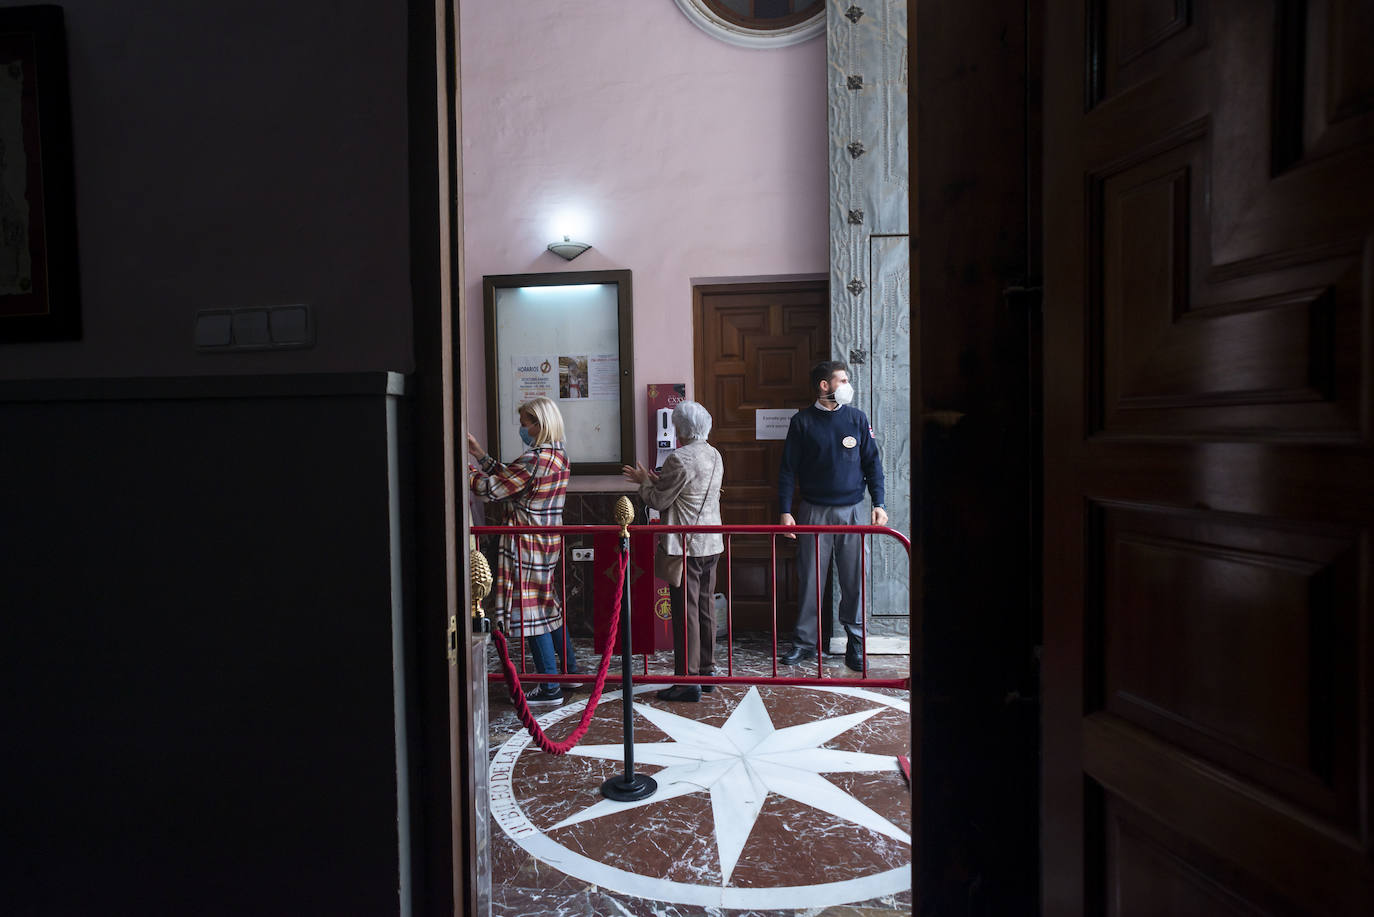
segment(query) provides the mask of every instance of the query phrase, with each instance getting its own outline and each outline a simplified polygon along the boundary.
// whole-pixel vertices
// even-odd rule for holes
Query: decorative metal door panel
[[[891,525],[910,535],[911,478],[910,471],[910,308],[907,50],[907,9],[904,0],[829,0],[827,25],[830,152],[831,357],[847,361],[857,393],[855,404],[867,413],[877,434],[887,477],[886,498]],[[906,556],[885,538],[873,545],[873,563],[868,582],[871,634],[904,636],[910,599]]]

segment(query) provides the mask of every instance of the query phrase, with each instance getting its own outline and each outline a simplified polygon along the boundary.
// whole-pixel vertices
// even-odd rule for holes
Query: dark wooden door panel
[[[694,388],[697,398],[713,416],[712,441],[721,452],[726,466],[721,515],[726,524],[774,524],[778,521],[777,479],[782,441],[756,439],[755,412],[760,409],[803,408],[809,401],[809,367],[829,355],[829,310],[824,282],[698,286],[695,297],[696,369]],[[733,567],[730,581],[736,626],[765,631],[773,626],[773,556],[768,537],[735,537],[732,542]],[[779,538],[776,549],[777,618],[782,634],[789,631],[795,619],[795,542]]]
[[[1254,917],[1299,914],[1262,882],[1250,881],[1228,869],[1225,863],[1178,833],[1163,826],[1115,796],[1104,792],[1094,809],[1100,819],[1103,833],[1102,872],[1115,892],[1107,902],[1106,913],[1112,917]],[[1226,877],[1225,883],[1215,880],[1218,873]]]
[[[1088,76],[1088,98],[1093,105],[1158,76],[1177,66],[1180,60],[1197,50],[1206,40],[1206,0],[1139,0],[1133,3],[1114,0],[1089,0],[1087,16],[1087,62],[1092,69]]]
[[[1374,674],[1374,637],[1369,578],[1374,510],[1374,309],[1374,13],[1355,0],[1050,0],[1046,22],[1045,246],[1046,256],[1045,461],[1044,904],[1046,914],[1365,914],[1374,912],[1374,777],[1368,685]]]
[[[1085,627],[1087,657],[1097,663],[1087,669],[1087,713],[1103,710],[1155,733],[1195,756],[1218,764],[1326,818],[1354,840],[1359,832],[1357,620],[1352,615],[1359,586],[1359,545],[1357,532],[1259,521],[1257,517],[1154,506],[1094,504],[1089,516],[1090,538],[1101,550],[1090,558],[1087,579],[1101,584],[1100,598],[1090,596]]]
[[[1124,897],[1127,890],[1114,885],[1110,865],[1099,854],[1107,848],[1110,826],[1099,805],[1090,804],[1093,796],[1135,808],[1137,824],[1154,834],[1174,857],[1219,889],[1244,900],[1263,901],[1262,914],[1361,915],[1369,913],[1369,863],[1366,851],[1301,810],[1260,792],[1221,769],[1210,767],[1154,736],[1107,715],[1097,713],[1082,722],[1083,760],[1091,775],[1086,783],[1088,800],[1083,828],[1091,870],[1085,880],[1101,896],[1074,911],[1044,911],[1048,913],[1100,913],[1110,910],[1111,900]],[[1139,913],[1172,914],[1167,908],[1145,909]]]

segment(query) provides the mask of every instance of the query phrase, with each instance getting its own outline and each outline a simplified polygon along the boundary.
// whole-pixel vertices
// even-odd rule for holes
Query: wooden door
[[[778,519],[777,478],[783,441],[756,439],[755,411],[759,409],[800,409],[812,402],[808,374],[813,363],[829,358],[829,312],[824,281],[786,283],[701,286],[695,288],[694,336],[696,343],[695,397],[713,417],[712,441],[722,454],[725,470],[722,517],[725,524],[775,524]],[[731,580],[735,628],[766,632],[772,625],[772,581],[769,541],[767,537],[733,538]],[[796,622],[795,541],[777,539],[777,590],[779,634],[786,640]],[[718,589],[725,591],[724,569],[719,572]]]
[[[1050,0],[1045,21],[1045,642],[1042,805],[1045,914],[1373,914],[1371,735],[1374,623],[1370,616],[1374,459],[1371,453],[1371,293],[1374,265],[1374,6],[1355,0]]]

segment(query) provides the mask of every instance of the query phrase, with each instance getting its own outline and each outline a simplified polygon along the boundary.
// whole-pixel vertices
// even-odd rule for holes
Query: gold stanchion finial
[[[479,619],[484,617],[484,613],[481,607],[481,603],[490,592],[493,580],[492,574],[488,563],[484,555],[475,550],[470,553],[470,585],[472,600],[472,616]]]
[[[633,521],[635,516],[633,505],[627,496],[622,495],[617,500],[614,507],[614,522],[621,526],[620,537],[625,538],[629,537],[628,527]]]

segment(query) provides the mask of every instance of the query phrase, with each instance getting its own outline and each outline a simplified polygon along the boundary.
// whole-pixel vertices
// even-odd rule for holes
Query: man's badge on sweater
[[[843,438],[842,445],[846,448],[852,448],[856,446],[857,442],[856,438],[851,435]]]

